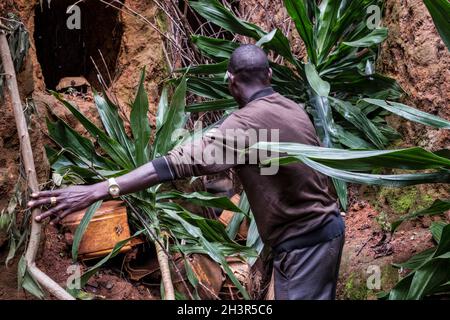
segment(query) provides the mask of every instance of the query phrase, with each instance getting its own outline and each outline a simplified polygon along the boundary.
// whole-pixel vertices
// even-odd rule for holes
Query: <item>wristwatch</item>
[[[112,178],[108,179],[108,191],[110,195],[114,198],[118,198],[120,195],[120,188],[115,179],[116,178]]]

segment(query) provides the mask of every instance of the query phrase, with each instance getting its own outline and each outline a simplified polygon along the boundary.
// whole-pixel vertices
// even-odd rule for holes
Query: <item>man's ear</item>
[[[232,84],[234,84],[235,81],[235,77],[231,72],[227,71],[228,73],[228,81]]]
[[[271,81],[273,73],[272,69],[270,68],[269,67],[268,73],[268,77],[269,81]]]

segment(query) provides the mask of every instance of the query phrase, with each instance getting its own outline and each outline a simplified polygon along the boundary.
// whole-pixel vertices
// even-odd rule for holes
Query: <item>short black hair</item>
[[[262,82],[267,81],[269,68],[270,68],[267,54],[260,47],[250,44],[243,45],[234,50],[230,58],[228,66],[228,71],[243,81],[250,82],[258,81]]]

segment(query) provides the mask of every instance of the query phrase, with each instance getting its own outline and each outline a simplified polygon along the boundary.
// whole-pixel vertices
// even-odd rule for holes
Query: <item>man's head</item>
[[[260,47],[253,45],[242,45],[235,50],[231,56],[228,67],[228,76],[229,80],[228,84],[230,92],[241,107],[246,104],[252,93],[270,85],[272,71],[269,66],[269,62],[266,54]]]

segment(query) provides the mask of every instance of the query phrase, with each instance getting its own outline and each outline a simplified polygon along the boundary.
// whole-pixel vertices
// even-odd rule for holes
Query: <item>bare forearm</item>
[[[126,174],[115,179],[120,188],[120,194],[124,195],[132,193],[146,189],[154,185],[159,183],[160,181],[153,165],[152,162],[150,162]],[[108,183],[106,180],[95,185],[96,198],[99,200],[104,200],[109,198],[108,187]]]
[[[46,218],[52,216],[56,218],[51,223],[57,223],[66,216],[76,211],[85,209],[93,203],[100,200],[110,199],[108,181],[104,181],[93,185],[87,185],[73,186],[66,188],[48,191],[42,191],[32,194],[32,199],[28,204],[29,209],[45,205],[51,205],[53,206],[36,217],[36,221],[41,221]],[[132,193],[145,189],[161,182],[155,169],[153,163],[150,162],[116,179],[116,181],[119,186],[121,195]]]

